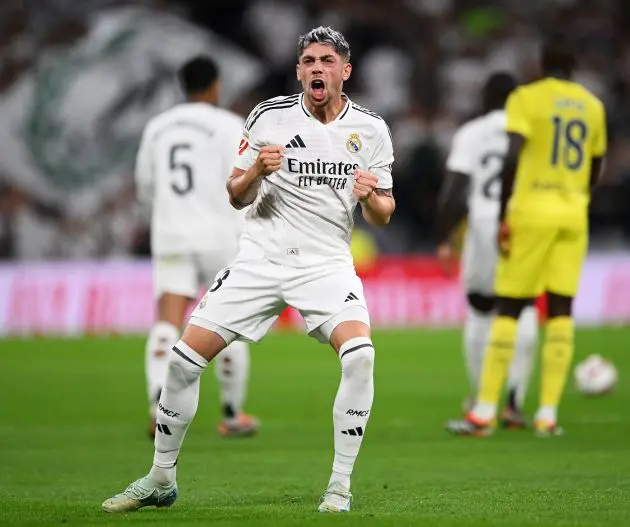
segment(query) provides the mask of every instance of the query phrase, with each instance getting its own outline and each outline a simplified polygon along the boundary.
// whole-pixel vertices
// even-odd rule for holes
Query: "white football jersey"
[[[205,253],[220,249],[236,253],[239,236],[244,224],[244,212],[233,209],[226,199],[226,182],[232,170],[243,125],[243,119],[228,111],[203,103],[185,103],[176,106],[152,119],[145,128],[137,157],[135,176],[139,201],[152,206],[151,233],[152,254],[157,255]]]
[[[352,258],[349,250],[354,220],[353,214],[358,202],[353,191],[355,169],[370,171],[378,177],[378,189],[392,189],[393,147],[388,127],[382,118],[346,99],[346,105],[335,120],[325,125],[310,114],[303,101],[303,93],[286,97],[277,97],[259,104],[248,117],[239,148],[237,167],[245,171],[254,163],[261,147],[267,145],[280,145],[285,147],[281,169],[264,178],[257,197],[247,214],[245,230],[241,239],[239,258],[265,258],[287,266],[302,267],[339,263],[352,264]]]
[[[468,122],[459,128],[454,136],[451,150],[446,163],[447,170],[465,174],[471,178],[468,199],[468,216],[470,220],[491,218],[498,219],[500,204],[501,183],[500,178],[504,158],[507,152],[508,142],[506,127],[506,116],[504,110],[495,110]]]

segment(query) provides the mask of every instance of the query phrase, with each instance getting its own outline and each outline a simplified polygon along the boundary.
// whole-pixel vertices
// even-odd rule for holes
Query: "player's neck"
[[[564,72],[558,71],[548,71],[543,74],[545,78],[551,78],[566,81],[570,81],[571,79],[571,75]]]
[[[346,106],[347,100],[343,94],[338,94],[340,95],[334,98],[327,104],[321,107],[317,107],[310,102],[307,97],[304,97],[304,103],[308,111],[318,120],[323,124],[327,124],[335,120],[344,108]]]
[[[188,97],[188,102],[191,103],[198,103],[207,104],[212,106],[216,106],[217,101],[213,99],[203,95],[198,96],[192,95]]]

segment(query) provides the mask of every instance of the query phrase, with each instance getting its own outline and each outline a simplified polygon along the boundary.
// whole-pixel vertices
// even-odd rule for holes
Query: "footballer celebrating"
[[[446,163],[447,175],[438,206],[438,236],[442,240],[438,248],[438,259],[448,264],[455,253],[449,240],[455,226],[467,217],[467,226],[463,254],[463,280],[468,302],[468,307],[464,330],[464,353],[470,385],[470,397],[466,404],[467,408],[477,397],[482,365],[496,300],[494,290],[495,269],[498,257],[497,238],[501,188],[500,174],[508,143],[506,128],[505,102],[516,86],[516,81],[510,74],[498,72],[489,76],[482,90],[483,115],[464,124],[454,135],[452,147]],[[516,352],[510,368],[507,403],[501,417],[501,425],[508,428],[522,428],[526,424],[522,410],[537,345],[538,328],[536,311],[532,301],[527,301],[520,316],[516,342]]]
[[[507,126],[509,144],[502,174],[503,185],[500,214],[499,245],[501,251],[495,284],[498,314],[493,323],[484,361],[478,398],[474,407],[465,420],[452,422],[447,426],[452,433],[463,435],[486,435],[492,432],[501,390],[514,351],[518,318],[526,303],[546,291],[548,298],[548,320],[542,355],[542,374],[540,400],[534,423],[536,434],[543,436],[557,435],[562,432],[557,423],[558,407],[572,359],[574,343],[572,304],[578,288],[581,268],[587,251],[588,231],[588,207],[591,190],[601,175],[607,143],[605,110],[602,102],[580,85],[570,80],[575,63],[575,55],[568,40],[558,36],[546,41],[542,50],[542,80],[515,89],[507,101]]]
[[[159,413],[153,465],[148,475],[132,483],[126,490],[102,503],[107,512],[125,512],[147,506],[170,506],[177,498],[176,465],[184,437],[197,409],[201,375],[211,360],[227,345],[237,340],[259,341],[286,306],[292,306],[303,315],[309,335],[331,345],[338,356],[341,370],[340,385],[333,406],[334,454],[331,476],[318,509],[323,512],[347,512],[350,508],[350,478],[366,430],[374,395],[373,373],[374,351],[370,331],[370,321],[361,281],[355,271],[350,250],[354,210],[359,203],[365,220],[375,226],[387,225],[395,208],[392,190],[393,149],[388,127],[378,115],[353,103],[342,91],[343,83],[351,76],[350,49],[344,37],[332,28],[317,27],[299,38],[297,75],[304,92],[292,96],[275,98],[259,104],[247,119],[238,151],[239,157],[227,184],[230,203],[237,208],[249,207],[237,259],[217,274],[215,281],[193,313],[181,338],[173,347],[159,404],[166,411]]]

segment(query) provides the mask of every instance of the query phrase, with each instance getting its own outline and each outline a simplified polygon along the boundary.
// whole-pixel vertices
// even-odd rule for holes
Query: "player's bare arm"
[[[376,188],[378,181],[377,176],[369,172],[357,170],[354,175],[355,180],[353,190],[354,195],[358,198],[362,208],[362,214],[367,223],[374,226],[383,226],[389,223],[391,216],[395,209],[395,201],[393,195],[392,189],[382,189]]]
[[[448,171],[445,180],[438,202],[438,208],[436,221],[437,227],[437,234],[439,243],[437,253],[437,257],[441,264],[444,270],[449,275],[452,271],[453,263],[455,259],[455,252],[450,239],[456,226],[464,220],[468,212],[467,198],[470,185],[470,176],[461,172],[452,171]]]
[[[512,194],[517,167],[520,154],[525,144],[526,138],[522,135],[510,132],[508,135],[509,142],[508,147],[500,177],[502,182],[500,204],[498,241],[500,251],[505,254],[509,252],[510,234],[509,228],[505,220],[508,202]]]
[[[605,168],[606,162],[605,157],[593,157],[591,162],[590,181],[590,186],[591,190],[598,186],[602,179]]]
[[[448,242],[455,228],[466,216],[468,212],[467,200],[470,184],[470,175],[459,172],[448,171],[445,180],[438,202],[437,219],[436,217],[438,241],[441,244]]]
[[[279,170],[284,156],[284,147],[277,145],[269,145],[261,147],[257,158],[255,162],[249,169],[245,170],[234,168],[229,178],[226,186],[230,199],[230,204],[237,209],[241,209],[251,204],[255,199],[258,193],[262,178],[270,174]]]

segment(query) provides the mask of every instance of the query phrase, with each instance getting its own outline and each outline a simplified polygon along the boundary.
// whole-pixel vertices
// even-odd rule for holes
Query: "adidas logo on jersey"
[[[358,298],[353,292],[349,293],[344,302],[346,302],[354,300],[358,300]]]
[[[306,148],[305,144],[299,135],[296,135],[294,138],[289,141],[290,142],[285,145],[285,148]]]

